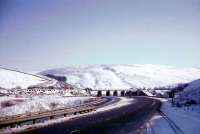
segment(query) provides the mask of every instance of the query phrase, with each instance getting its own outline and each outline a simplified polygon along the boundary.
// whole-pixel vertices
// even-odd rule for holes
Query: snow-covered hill
[[[66,76],[67,80],[67,83],[74,85],[81,88],[89,87],[92,88],[122,88],[141,87],[150,88],[162,86],[166,86],[175,84],[180,83],[187,83],[200,78],[200,69],[190,68],[178,68],[169,66],[157,65],[138,65],[135,64],[131,65],[105,65],[83,66],[73,66],[64,68],[56,69],[49,70],[41,72],[40,74],[45,75],[49,74],[59,76]]]
[[[182,102],[186,102],[192,100],[193,100],[198,103],[200,104],[200,79],[199,79],[197,80],[196,80],[190,83],[184,90],[180,95],[179,99],[178,97],[177,99]]]
[[[0,68],[0,87],[8,89],[14,88],[18,86],[20,86],[22,88],[27,88],[29,86],[34,85],[41,84],[45,82],[47,82],[47,80],[41,77],[39,77],[32,75],[21,72],[16,71],[2,68]]]

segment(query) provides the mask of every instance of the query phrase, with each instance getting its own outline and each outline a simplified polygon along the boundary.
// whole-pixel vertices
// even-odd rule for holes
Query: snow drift
[[[73,66],[64,68],[47,70],[40,73],[40,74],[44,75],[48,75],[65,76],[66,78],[66,82],[70,84],[75,85],[80,88],[85,88],[87,87],[99,89],[100,88],[108,89],[109,88],[128,88],[137,87],[144,88],[142,87],[149,88],[164,86],[167,86],[179,83],[187,83],[200,78],[200,69],[190,68],[180,68],[168,66],[158,65],[140,65],[134,64],[132,65],[105,65],[83,66]]]

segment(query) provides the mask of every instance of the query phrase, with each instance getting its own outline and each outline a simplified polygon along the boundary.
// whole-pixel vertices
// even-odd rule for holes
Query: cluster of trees
[[[65,76],[58,76],[50,74],[48,74],[44,75],[50,78],[52,78],[62,82],[66,82],[66,80],[67,80]]]
[[[158,87],[153,88],[153,90],[170,90],[176,92],[184,91],[182,90],[187,87],[189,84],[187,83],[181,83],[179,84],[178,84],[174,86]]]
[[[89,94],[91,94],[92,88],[85,88],[85,91]]]
[[[178,84],[174,86],[169,86],[161,87],[147,88],[142,88],[139,90],[147,90],[151,92],[155,92],[157,90],[166,90],[171,91],[175,93],[183,91],[183,89],[187,87],[189,84],[187,83],[182,83]]]

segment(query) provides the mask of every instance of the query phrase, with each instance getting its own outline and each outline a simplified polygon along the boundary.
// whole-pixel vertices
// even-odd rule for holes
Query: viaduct
[[[146,96],[146,93],[144,91],[140,90],[124,89],[92,89],[91,91],[90,89],[90,94],[94,96],[99,96],[97,97],[106,96]]]

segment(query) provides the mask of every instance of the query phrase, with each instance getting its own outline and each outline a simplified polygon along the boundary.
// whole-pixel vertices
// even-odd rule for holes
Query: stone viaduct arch
[[[91,92],[92,95],[95,96],[99,96],[97,97],[104,96],[146,96],[146,94],[141,90],[136,90],[120,89],[93,89]]]

